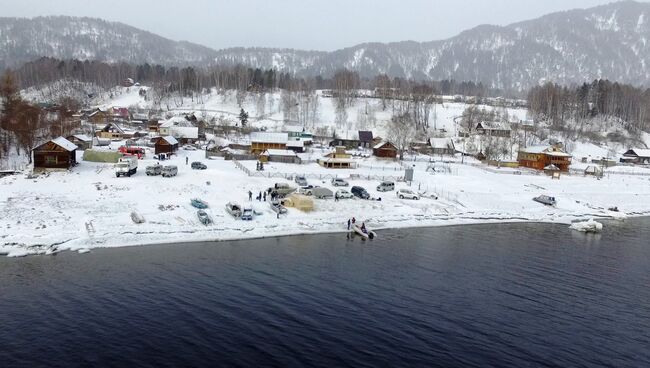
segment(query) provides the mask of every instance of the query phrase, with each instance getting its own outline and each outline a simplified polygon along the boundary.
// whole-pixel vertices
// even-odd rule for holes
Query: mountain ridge
[[[513,23],[503,26],[483,24],[464,31],[449,39],[430,41],[368,42],[332,51],[303,50],[286,48],[238,47],[216,50],[186,41],[174,41],[121,23],[83,17],[0,18],[0,64],[11,65],[42,56],[65,58],[95,59],[112,62],[151,63],[170,65],[244,65],[266,69],[273,68],[299,76],[332,75],[337,70],[343,68],[354,70],[364,77],[386,74],[396,77],[430,80],[452,79],[485,83],[488,87],[522,91],[545,81],[571,84],[603,78],[644,86],[650,85],[650,66],[644,61],[650,59],[650,45],[645,35],[650,35],[650,3],[623,1],[584,9],[576,9],[548,14],[538,18]],[[11,20],[18,25],[21,35],[10,35]],[[36,23],[30,28],[19,20]],[[40,43],[30,40],[44,38]]]

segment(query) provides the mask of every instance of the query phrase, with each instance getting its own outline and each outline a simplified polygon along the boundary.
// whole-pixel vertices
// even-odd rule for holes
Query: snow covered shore
[[[506,169],[497,170],[458,164],[449,164],[447,173],[429,173],[425,162],[415,163],[415,181],[411,189],[424,193],[420,201],[398,199],[394,192],[379,193],[375,190],[380,176],[403,176],[403,172],[395,168],[396,164],[369,159],[356,170],[326,170],[314,164],[298,165],[271,163],[265,167],[265,173],[324,175],[321,180],[308,178],[310,184],[332,188],[325,175],[336,175],[346,178],[355,173],[362,178],[351,179],[351,185],[361,185],[374,197],[381,197],[382,201],[347,200],[315,200],[315,211],[306,214],[292,208],[287,215],[278,219],[267,203],[253,200],[252,206],[263,214],[248,222],[236,220],[226,212],[224,206],[229,200],[247,204],[249,190],[256,194],[278,182],[289,182],[285,179],[248,176],[231,161],[205,159],[203,151],[180,151],[177,157],[162,164],[176,164],[179,168],[178,177],[145,176],[145,167],[155,161],[151,157],[141,160],[137,176],[116,178],[111,164],[82,162],[70,172],[54,172],[33,178],[25,174],[9,176],[0,179],[0,253],[12,256],[50,253],[63,250],[85,251],[92,248],[239,239],[345,231],[347,219],[354,216],[373,229],[420,227],[512,221],[530,221],[568,223],[575,219],[609,217],[608,207],[617,206],[626,216],[650,215],[650,176],[612,175],[601,180],[579,176],[564,176],[558,181],[542,175],[513,175]],[[209,203],[208,213],[213,217],[214,224],[206,227],[199,222],[189,199],[200,197]],[[531,200],[540,193],[557,197],[557,207],[546,207]],[[184,162],[187,155],[190,162],[200,160],[208,166],[207,170],[193,170]],[[134,224],[129,214],[135,210],[145,218],[145,224]],[[434,193],[439,199],[426,198]],[[407,185],[397,182],[398,189]]]

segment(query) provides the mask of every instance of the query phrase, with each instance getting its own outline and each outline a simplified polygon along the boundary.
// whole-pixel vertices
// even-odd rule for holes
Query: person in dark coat
[[[248,195],[249,197],[249,201],[252,201],[252,193],[249,189]]]
[[[352,220],[348,219],[347,224],[347,229],[350,230],[351,225],[351,221]]]
[[[265,191],[263,194],[263,201],[266,202],[267,195]]]

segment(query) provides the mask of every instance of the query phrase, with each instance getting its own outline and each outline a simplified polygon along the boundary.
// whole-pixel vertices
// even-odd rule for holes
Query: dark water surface
[[[502,367],[575,366],[650,367],[650,219],[638,219],[608,224],[600,238],[571,232],[564,225],[510,224],[385,231],[375,241],[347,240],[345,235],[302,236],[249,241],[95,250],[89,254],[66,253],[17,259],[0,258],[0,367],[142,366],[161,367],[197,366],[444,367],[498,366]]]

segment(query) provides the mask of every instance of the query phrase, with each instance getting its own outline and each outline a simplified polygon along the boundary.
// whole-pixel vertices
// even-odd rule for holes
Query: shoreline
[[[149,242],[140,240],[136,242],[123,242],[118,245],[114,244],[104,245],[92,245],[85,247],[79,247],[71,246],[59,248],[63,244],[70,243],[79,239],[71,239],[47,245],[10,245],[19,248],[12,252],[0,252],[0,256],[4,256],[8,258],[16,258],[30,256],[43,256],[54,255],[64,252],[76,252],[80,254],[88,253],[95,249],[101,249],[154,246],[159,245],[181,245],[201,243],[216,243],[251,240],[279,238],[310,235],[333,234],[342,234],[352,232],[346,229],[324,229],[322,230],[287,232],[279,232],[266,235],[252,234],[246,237],[245,233],[238,236],[226,236],[215,238],[199,236],[190,240],[175,239],[171,240],[158,240]],[[619,218],[602,214],[577,214],[564,216],[572,217],[574,221],[563,218],[554,220],[530,219],[522,217],[486,218],[457,218],[450,220],[441,220],[420,225],[414,224],[409,224],[405,226],[386,226],[370,227],[374,231],[398,230],[466,226],[480,226],[494,224],[516,224],[520,223],[537,224],[569,225],[575,221],[584,221],[590,219],[612,221],[623,221],[637,218],[650,217],[650,210],[643,213],[621,214],[625,216]],[[180,235],[182,233],[174,233]]]

